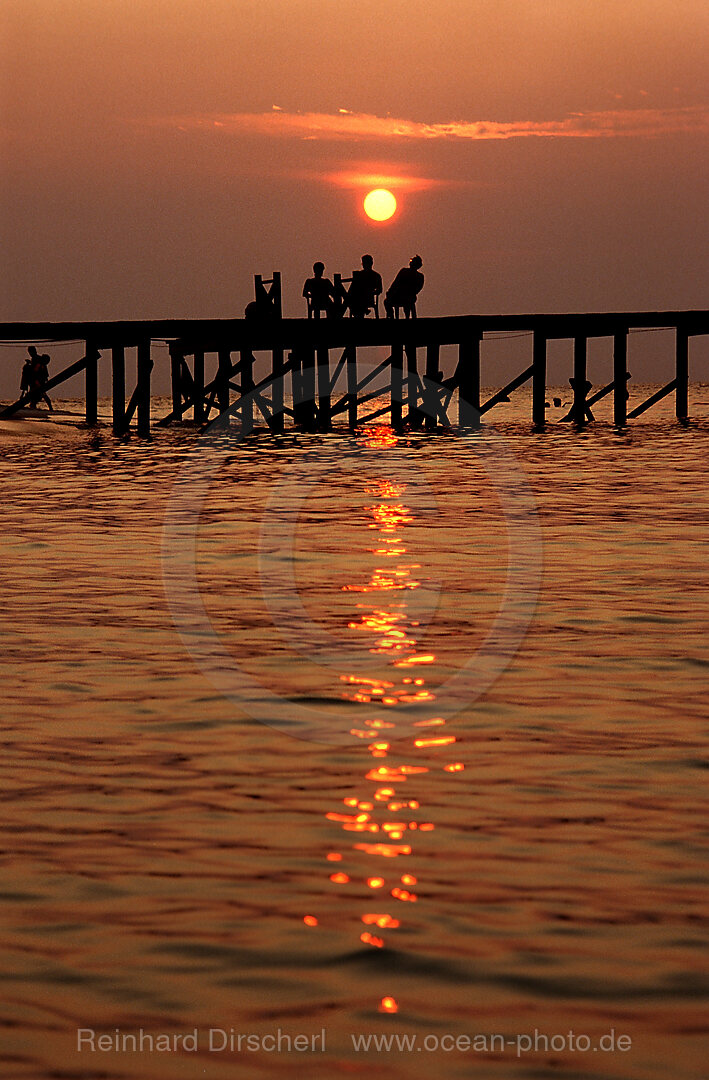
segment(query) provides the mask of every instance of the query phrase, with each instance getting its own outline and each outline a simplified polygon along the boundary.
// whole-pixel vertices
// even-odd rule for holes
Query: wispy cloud
[[[425,191],[435,187],[467,186],[468,182],[440,179],[403,172],[401,166],[397,167],[366,164],[357,168],[341,169],[314,174],[313,177],[343,188],[368,190],[379,187],[394,188],[399,192]]]
[[[292,113],[275,106],[270,112],[223,114],[175,117],[155,121],[185,130],[212,129],[227,133],[259,135],[307,140],[401,140],[420,141],[443,140],[503,140],[528,137],[561,138],[654,137],[682,133],[709,133],[709,106],[701,106],[655,109],[614,110],[572,113],[562,119],[542,121],[522,120],[513,121],[463,120],[440,123],[426,123],[414,120],[339,110],[334,113]]]

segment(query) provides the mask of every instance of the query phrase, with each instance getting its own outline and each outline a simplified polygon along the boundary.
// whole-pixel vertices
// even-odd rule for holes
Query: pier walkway
[[[291,424],[303,430],[327,430],[344,420],[350,428],[388,413],[394,429],[452,427],[475,428],[489,411],[529,380],[532,386],[531,423],[538,430],[546,423],[547,345],[553,338],[573,341],[572,405],[567,418],[581,425],[592,417],[594,403],[613,394],[613,420],[618,427],[639,416],[669,394],[674,394],[676,418],[688,419],[689,355],[691,338],[709,334],[709,310],[698,311],[485,315],[408,319],[292,319],[273,316],[225,320],[173,320],[0,324],[0,341],[25,345],[79,340],[85,343],[85,355],[48,380],[47,392],[83,371],[86,423],[98,423],[98,364],[110,364],[112,376],[112,426],[118,437],[135,427],[140,436],[149,437],[152,425],[189,421],[201,427],[218,418],[236,417],[247,434],[257,423],[278,434]],[[674,332],[674,378],[646,400],[631,404],[627,336],[635,330],[666,329]],[[528,365],[489,399],[481,400],[481,344],[485,334],[530,333],[532,346]],[[157,342],[168,343],[173,406],[166,415],[154,416],[151,383]],[[612,338],[613,380],[591,393],[586,372],[588,339]],[[363,375],[357,350],[384,346],[390,355]],[[455,345],[458,363],[453,375],[444,379],[440,367],[440,349]],[[257,354],[267,354],[269,374],[255,382]],[[1,417],[10,417],[28,403],[24,397],[0,410]],[[387,393],[387,406],[367,415],[366,403]],[[127,388],[129,354],[135,352],[135,384]],[[386,386],[374,388],[376,378],[386,379]]]

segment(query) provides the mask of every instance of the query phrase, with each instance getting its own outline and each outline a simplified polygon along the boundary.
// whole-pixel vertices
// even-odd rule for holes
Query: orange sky
[[[253,273],[284,272],[286,314],[302,314],[301,283],[318,257],[333,271],[349,272],[369,250],[387,282],[415,251],[423,255],[426,286],[420,301],[420,314],[490,311],[640,309],[707,306],[707,183],[709,160],[709,4],[701,0],[301,0],[4,0],[0,9],[2,184],[0,319],[238,316],[251,295]],[[366,223],[360,205],[369,178],[385,178],[399,200],[400,213],[386,226]]]

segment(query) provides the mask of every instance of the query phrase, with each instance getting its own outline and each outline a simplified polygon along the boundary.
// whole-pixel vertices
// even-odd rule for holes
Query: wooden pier
[[[541,431],[547,420],[547,346],[553,338],[573,341],[572,404],[566,418],[580,425],[592,418],[593,405],[612,393],[614,424],[621,427],[673,393],[677,420],[685,421],[689,414],[688,392],[690,339],[709,334],[709,311],[500,315],[479,315],[408,319],[280,319],[280,279],[276,274],[266,282],[258,278],[251,317],[229,320],[175,320],[0,324],[0,340],[6,343],[47,345],[64,341],[85,341],[84,357],[50,378],[44,389],[50,391],[78,373],[85,372],[85,415],[88,426],[98,423],[98,365],[110,364],[112,375],[112,430],[119,437],[134,429],[140,437],[149,437],[152,426],[188,421],[202,428],[217,418],[235,417],[246,434],[258,426],[281,434],[289,424],[303,430],[328,430],[345,422],[350,429],[387,414],[394,429],[476,428],[486,414],[529,380],[532,387],[531,424]],[[628,334],[636,330],[673,330],[675,377],[650,397],[636,404],[629,401]],[[481,398],[481,344],[486,334],[529,333],[532,345],[529,365],[486,401]],[[613,379],[591,394],[586,371],[588,341],[594,338],[612,338]],[[168,343],[172,402],[169,413],[156,417],[150,394],[157,342]],[[376,367],[363,373],[357,350],[376,346],[387,348],[389,356]],[[456,346],[458,363],[452,376],[444,378],[439,366],[441,347]],[[266,353],[270,373],[255,382],[256,355]],[[26,396],[5,407],[0,414],[9,418],[29,402]],[[388,406],[367,414],[367,403],[388,393]],[[127,399],[128,360],[135,372],[133,389]],[[372,387],[377,377],[386,379],[385,387]],[[450,413],[457,394],[457,416]]]

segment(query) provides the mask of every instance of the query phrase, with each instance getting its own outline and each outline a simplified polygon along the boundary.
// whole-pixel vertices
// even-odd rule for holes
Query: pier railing
[[[288,419],[304,430],[327,430],[345,416],[350,428],[388,412],[393,427],[433,428],[454,423],[448,412],[457,391],[459,425],[470,428],[478,427],[482,417],[527,381],[532,383],[531,422],[538,429],[546,423],[547,347],[551,339],[573,340],[572,406],[566,418],[581,425],[593,417],[593,405],[612,393],[614,423],[621,427],[673,392],[677,419],[688,419],[689,350],[692,337],[709,334],[709,311],[695,311],[493,315],[479,315],[408,319],[284,319],[273,316],[226,320],[171,320],[0,324],[0,340],[5,343],[28,344],[79,340],[85,342],[84,356],[51,378],[43,387],[46,392],[84,371],[87,425],[98,423],[98,364],[111,363],[113,431],[119,436],[128,431],[135,417],[138,435],[149,436],[152,422],[164,425],[188,419],[203,426],[214,416],[239,415],[245,431],[253,430],[255,414],[260,414],[269,430],[282,432]],[[635,330],[673,330],[675,377],[649,398],[629,408],[628,335]],[[532,338],[530,364],[486,401],[481,400],[481,343],[486,334],[529,333]],[[151,383],[157,342],[168,343],[173,406],[167,414],[156,418],[151,411]],[[613,338],[613,380],[592,394],[586,371],[589,338]],[[357,349],[386,346],[390,356],[360,378]],[[445,379],[440,369],[440,349],[445,346],[457,347],[457,365],[453,375]],[[126,352],[135,350],[135,386],[126,402]],[[270,373],[255,383],[255,353],[270,354]],[[361,411],[368,401],[388,393],[388,406],[366,416]],[[1,416],[11,417],[32,400],[26,394],[0,411]],[[207,380],[206,357],[215,357],[215,375]],[[388,384],[375,390],[370,386],[378,375],[388,377]],[[280,307],[280,280],[277,293],[272,290],[272,307]]]

